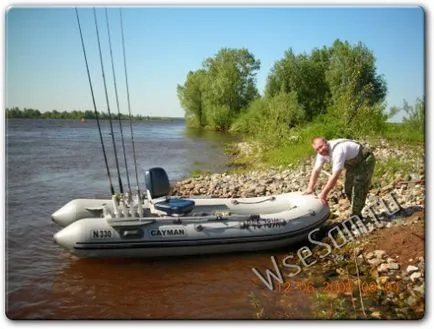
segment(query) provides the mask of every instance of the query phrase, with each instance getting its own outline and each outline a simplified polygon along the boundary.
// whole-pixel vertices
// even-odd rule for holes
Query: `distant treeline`
[[[62,112],[55,110],[45,112],[41,112],[37,109],[25,108],[21,110],[21,109],[17,107],[11,108],[6,108],[6,117],[10,118],[49,119],[74,119],[78,120],[85,119],[85,120],[92,119],[96,119],[96,116],[94,112],[89,110],[84,111],[78,110],[74,110],[70,112],[66,111],[62,111]],[[182,118],[156,117],[147,116],[139,115],[132,115],[131,118],[133,120],[179,120]],[[109,119],[109,114],[104,112],[98,112],[98,119],[105,120]],[[129,116],[121,113],[120,116],[121,120],[129,120]],[[118,114],[112,114],[112,118],[118,118]]]

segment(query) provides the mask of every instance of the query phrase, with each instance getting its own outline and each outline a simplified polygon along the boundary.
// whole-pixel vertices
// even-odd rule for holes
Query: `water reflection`
[[[59,301],[55,318],[105,318],[109,319],[122,318],[143,319],[147,318],[160,319],[217,319],[252,318],[254,310],[250,295],[254,291],[266,291],[253,279],[251,267],[258,263],[258,255],[249,254],[227,255],[149,259],[76,259],[71,256],[66,266],[57,272],[52,291],[53,295],[50,299]]]

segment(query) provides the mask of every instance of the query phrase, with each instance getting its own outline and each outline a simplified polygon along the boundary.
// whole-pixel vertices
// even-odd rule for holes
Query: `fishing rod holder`
[[[103,209],[103,214],[104,218],[124,218],[143,217],[144,215],[143,209],[144,207],[142,199],[139,194],[134,194],[127,192],[123,193],[117,193],[112,196],[112,200],[111,207],[105,205]]]

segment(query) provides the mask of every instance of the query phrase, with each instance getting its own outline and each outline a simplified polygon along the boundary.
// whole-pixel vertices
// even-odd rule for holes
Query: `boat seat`
[[[192,200],[168,197],[170,186],[169,180],[166,171],[160,167],[155,167],[146,171],[145,176],[145,183],[149,200],[152,201],[154,208],[169,215],[175,215],[177,216],[186,214],[192,211],[195,204]]]

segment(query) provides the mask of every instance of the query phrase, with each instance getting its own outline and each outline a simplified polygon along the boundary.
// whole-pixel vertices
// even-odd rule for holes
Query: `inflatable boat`
[[[323,204],[313,195],[304,195],[300,192],[287,193],[278,195],[248,198],[177,198],[168,196],[170,187],[166,172],[161,168],[152,168],[146,172],[145,178],[147,199],[143,201],[138,200],[134,205],[124,202],[115,196],[112,200],[78,199],[67,204],[52,215],[54,221],[66,226],[54,235],[54,241],[70,252],[81,257],[152,257],[192,255],[265,250],[283,247],[306,239],[310,231],[323,225],[329,216],[329,208]]]

